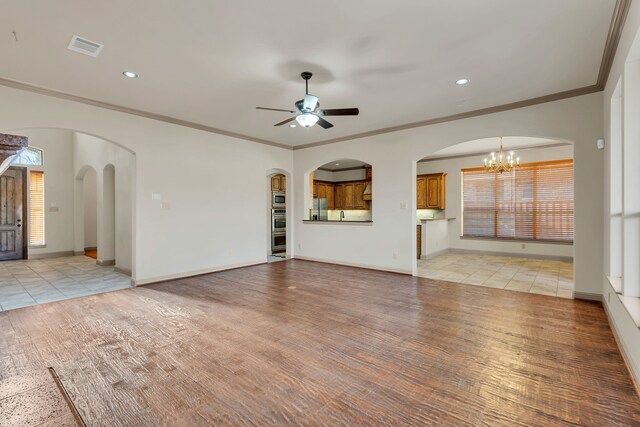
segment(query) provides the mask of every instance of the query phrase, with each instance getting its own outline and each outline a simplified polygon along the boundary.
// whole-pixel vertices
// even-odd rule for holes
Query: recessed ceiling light
[[[295,124],[290,124],[289,126],[290,128],[294,128],[298,126]]]
[[[335,163],[336,167],[337,166],[341,165],[339,163]]]
[[[457,84],[455,85],[460,85],[460,86],[468,84],[470,81],[470,80],[466,78],[461,78],[463,79],[458,79],[455,83]]]
[[[125,77],[132,78],[137,78],[138,76],[138,74],[134,72],[130,71],[125,71],[122,73]]]

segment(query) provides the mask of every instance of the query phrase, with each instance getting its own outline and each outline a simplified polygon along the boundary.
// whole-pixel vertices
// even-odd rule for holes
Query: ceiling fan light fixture
[[[310,127],[314,125],[318,122],[319,118],[319,117],[314,114],[310,113],[304,113],[297,116],[296,115],[296,120],[301,126],[306,127]]]

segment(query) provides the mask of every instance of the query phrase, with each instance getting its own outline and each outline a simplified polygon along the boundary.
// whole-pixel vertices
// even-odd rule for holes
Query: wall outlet
[[[301,249],[301,243],[298,243],[297,247],[298,245],[298,249]]]
[[[406,210],[407,208],[407,204],[405,202],[401,202],[400,205],[400,210]]]
[[[526,244],[522,243],[521,246],[522,249],[526,249]]]
[[[395,252],[393,252],[393,259],[397,259],[397,253]]]

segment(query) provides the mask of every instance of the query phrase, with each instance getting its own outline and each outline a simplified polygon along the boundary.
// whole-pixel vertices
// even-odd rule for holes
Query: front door
[[[20,168],[10,167],[0,178],[0,260],[21,259],[25,257],[25,249],[24,228],[23,224],[25,201],[25,168]]]

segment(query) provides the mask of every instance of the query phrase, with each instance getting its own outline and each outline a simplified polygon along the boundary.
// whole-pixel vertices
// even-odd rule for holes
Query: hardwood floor
[[[297,260],[289,260],[0,313],[0,379],[52,365],[88,426],[227,425],[504,425],[513,426],[591,425],[595,426],[640,425],[640,403],[600,304],[456,284],[389,273]]]

